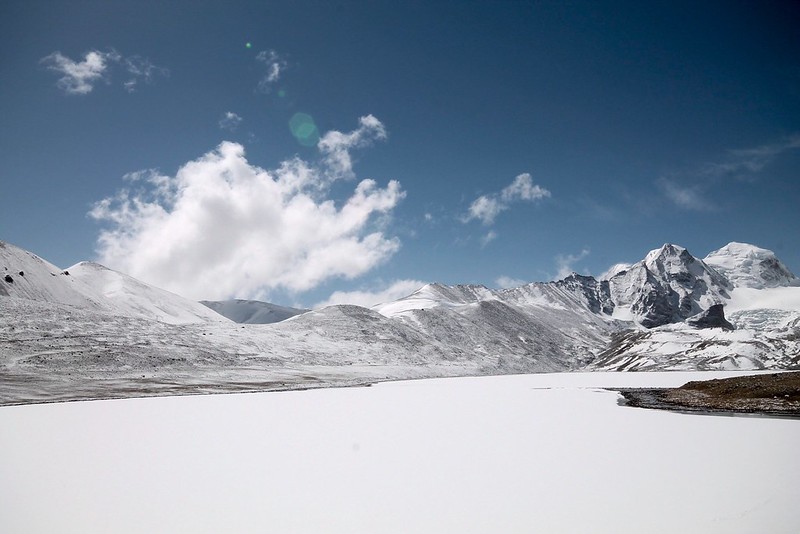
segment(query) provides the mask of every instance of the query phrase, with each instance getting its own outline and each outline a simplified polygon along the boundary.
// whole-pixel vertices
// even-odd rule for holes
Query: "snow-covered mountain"
[[[0,268],[3,279],[0,283],[0,296],[16,297],[48,303],[63,304],[86,310],[124,316],[145,318],[171,324],[181,324],[213,321],[218,322],[227,320],[201,304],[147,284],[92,262],[82,262],[63,270],[27,251],[0,241]]]
[[[775,255],[772,251],[748,244],[733,242],[705,256],[704,262],[726,277],[736,287],[759,289],[800,285],[800,279],[791,272]]]
[[[201,301],[201,303],[221,315],[237,323],[244,324],[269,324],[281,321],[306,312],[310,310],[281,306],[270,303],[260,301],[237,299],[232,300],[220,301]]]
[[[96,264],[83,262],[63,271],[29,252],[0,242],[0,379],[0,403],[116,395],[238,390],[245,389],[277,389],[361,383],[387,379],[579,370],[744,369],[800,367],[800,287],[795,276],[769,251],[733,242],[700,261],[684,248],[668,244],[648,253],[642,261],[618,268],[605,280],[574,274],[561,280],[496,291],[483,286],[430,284],[401,299],[368,308],[342,304],[304,313],[270,324],[241,324],[228,320],[201,303],[192,302]],[[274,317],[281,309],[265,303],[236,301],[213,304],[234,320],[253,323],[259,317]]]
[[[631,318],[643,326],[650,328],[684,320],[730,297],[729,292],[733,286],[724,276],[690,254],[685,248],[666,243],[660,248],[649,252],[643,260],[611,277],[608,282],[611,289],[611,298],[618,308],[617,317]]]

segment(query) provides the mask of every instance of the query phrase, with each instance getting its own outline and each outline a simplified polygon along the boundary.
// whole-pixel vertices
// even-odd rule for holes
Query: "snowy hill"
[[[81,281],[71,276],[70,272],[59,268],[32,253],[0,240],[0,296],[13,297],[46,302],[65,304],[88,309],[110,311],[110,306],[101,299],[96,298],[92,290]]]
[[[94,262],[81,262],[67,269],[71,277],[82,282],[94,300],[107,302],[110,308],[117,314],[147,318],[171,324],[183,324],[208,321],[225,321],[219,314],[198,303],[139,281],[129,276],[107,268]]]
[[[310,310],[287,307],[259,301],[236,299],[235,300],[219,301],[201,301],[201,303],[221,315],[237,323],[244,324],[269,324],[281,321],[306,312]]]
[[[111,270],[93,262],[82,262],[63,270],[27,251],[0,241],[0,276],[0,296],[12,297],[38,301],[46,303],[63,304],[90,311],[133,317],[147,318],[171,324],[181,324],[212,321],[227,321],[226,319],[201,304],[146,284],[124,274]]]
[[[28,251],[0,242],[0,377],[4,386],[0,393],[0,404],[45,399],[91,398],[117,391],[120,395],[277,389],[355,384],[388,379],[584,370],[622,370],[787,369],[800,367],[800,289],[795,278],[771,252],[751,246],[733,243],[709,255],[709,264],[691,255],[685,248],[668,244],[647,254],[639,263],[622,267],[606,281],[575,274],[556,281],[494,291],[483,286],[430,284],[405,297],[370,309],[349,305],[329,306],[269,324],[249,324],[297,311],[249,301],[210,303],[241,324],[228,320],[205,305],[184,299],[88,261],[63,271]]]

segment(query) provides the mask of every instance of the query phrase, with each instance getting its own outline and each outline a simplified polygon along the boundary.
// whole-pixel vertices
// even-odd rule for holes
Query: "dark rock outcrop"
[[[714,328],[722,328],[726,330],[734,330],[735,328],[724,316],[723,304],[714,304],[706,310],[690,318],[685,321],[691,326],[699,329]]]

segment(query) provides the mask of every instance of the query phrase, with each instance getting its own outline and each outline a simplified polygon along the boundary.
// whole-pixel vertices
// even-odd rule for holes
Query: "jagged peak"
[[[674,258],[680,258],[685,260],[694,259],[694,257],[689,253],[685,247],[669,243],[665,243],[662,247],[650,251],[646,256],[644,260],[645,265],[649,265]]]

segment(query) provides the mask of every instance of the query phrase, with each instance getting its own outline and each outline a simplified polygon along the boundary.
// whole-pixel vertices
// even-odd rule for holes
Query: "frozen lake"
[[[795,533],[800,531],[800,421],[751,417],[701,416],[619,407],[617,393],[600,388],[675,386],[692,379],[732,376],[736,373],[576,373],[426,380],[386,383],[370,387],[248,394],[137,399],[0,407],[0,531],[5,532],[540,532],[612,532]]]

